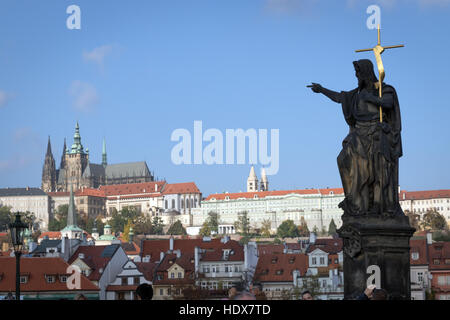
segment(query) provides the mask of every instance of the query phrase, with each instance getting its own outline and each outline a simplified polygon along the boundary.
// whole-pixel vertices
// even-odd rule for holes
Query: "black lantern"
[[[20,257],[22,253],[22,249],[24,244],[24,231],[28,228],[27,224],[23,223],[19,213],[17,213],[14,223],[10,223],[9,226],[12,244],[14,249],[14,253],[16,258],[16,300],[20,300]]]

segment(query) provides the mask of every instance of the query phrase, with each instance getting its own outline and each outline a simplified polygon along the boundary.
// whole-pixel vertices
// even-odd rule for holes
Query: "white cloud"
[[[88,51],[84,51],[82,55],[84,60],[88,62],[93,62],[99,66],[101,68],[103,68],[104,64],[105,57],[112,52],[114,46],[110,45],[104,45],[99,47],[98,47],[89,52]]]
[[[95,88],[93,85],[76,80],[77,81],[73,81],[69,89],[69,93],[73,99],[73,106],[76,110],[81,111],[90,111],[95,104],[99,102],[99,97]]]

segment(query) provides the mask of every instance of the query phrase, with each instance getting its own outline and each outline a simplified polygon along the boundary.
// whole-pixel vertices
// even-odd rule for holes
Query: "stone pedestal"
[[[367,286],[367,281],[370,277],[371,283],[377,282],[378,286],[387,291],[391,299],[410,300],[410,253],[409,240],[416,229],[410,227],[408,219],[402,212],[395,217],[370,215],[364,216],[349,216],[343,215],[343,225],[337,232],[343,240],[344,262],[344,299],[353,299],[363,293]]]

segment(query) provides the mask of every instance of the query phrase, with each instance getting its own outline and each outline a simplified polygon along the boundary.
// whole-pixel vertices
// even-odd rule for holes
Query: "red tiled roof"
[[[37,292],[60,291],[72,291],[67,288],[67,284],[60,281],[59,276],[62,275],[69,275],[66,269],[70,266],[61,258],[41,258],[37,257],[29,258],[23,257],[21,260],[21,274],[27,274],[29,275],[27,283],[21,284],[21,292]],[[15,291],[16,279],[16,257],[2,257],[0,260],[0,271],[3,275],[0,284],[0,292],[4,292]],[[99,288],[90,281],[83,275],[81,275],[80,288],[75,290],[79,291],[99,291]],[[47,283],[44,275],[53,275],[57,276],[54,283]]]
[[[121,240],[123,239],[120,239],[122,243],[121,244],[122,249],[124,249],[124,250],[127,255],[139,255],[140,252],[140,248],[134,241],[130,243],[131,242],[126,242]]]
[[[45,232],[41,233],[38,239],[42,239],[46,236],[48,236],[49,239],[61,239],[61,232],[59,231],[47,231],[49,232]]]
[[[434,243],[428,246],[429,250],[429,258],[430,256],[429,266],[430,270],[435,270],[433,271],[442,270],[449,270],[450,272],[450,264],[446,264],[445,261],[446,259],[450,259],[450,242],[434,242]],[[439,264],[435,264],[433,260],[439,260]]]
[[[151,182],[137,183],[130,184],[108,185],[101,186],[99,189],[105,193],[107,197],[113,196],[132,195],[137,195],[157,193],[160,194],[161,190],[166,183],[165,181],[160,181],[156,182],[155,181]],[[155,192],[155,185],[158,188]]]
[[[181,285],[190,285],[195,284],[195,281],[193,275],[195,271],[194,254],[190,253],[183,254],[178,258],[176,254],[166,254],[161,262],[158,266],[156,271],[157,275],[162,276],[162,279],[154,278],[153,284],[158,285],[164,284]],[[179,265],[179,266],[184,269],[184,278],[169,278],[167,270],[175,264]]]
[[[307,252],[308,253],[309,253],[317,249],[319,249],[330,254],[336,254],[341,251],[342,251],[343,246],[343,242],[341,238],[331,239],[319,239],[321,238],[317,239],[316,240],[314,244],[309,246]]]
[[[200,260],[203,261],[244,261],[244,249],[243,245],[239,244],[239,242],[234,240],[230,240],[226,243],[220,243],[215,244],[213,248],[207,249],[206,252],[202,252]],[[224,256],[223,253],[225,249],[230,249],[234,253],[230,253],[227,260],[224,260]]]
[[[420,200],[425,199],[446,198],[450,198],[450,189],[444,189],[443,190],[439,190],[417,191],[401,191],[400,196],[400,200]]]
[[[106,291],[136,291],[136,290],[138,286],[136,285],[108,285],[106,289]]]
[[[89,196],[105,198],[106,196],[106,194],[104,190],[95,189],[89,188],[83,188],[83,189],[76,191],[75,194],[76,197],[81,196]]]
[[[182,183],[168,184],[164,187],[163,194],[179,194],[190,193],[199,194],[200,192],[195,183],[193,182],[188,182],[186,183]]]
[[[157,263],[151,262],[135,262],[136,265],[138,270],[142,273],[143,273],[145,279],[152,282],[153,280],[154,273],[157,266]]]
[[[428,265],[427,248],[426,239],[411,239],[410,242],[410,264],[413,265]],[[414,253],[418,253],[419,256],[417,260],[412,259],[413,252]]]
[[[284,247],[282,244],[258,244],[258,251],[259,255],[266,254],[279,254],[283,253]]]
[[[106,270],[105,269],[112,257],[102,257],[101,255],[103,251],[107,246],[79,246],[78,248],[69,260],[68,263],[71,264],[78,258],[80,253],[84,254],[84,258],[80,259],[87,264],[92,271],[87,278],[92,281],[98,281],[101,277],[103,273],[100,273],[100,269]]]
[[[233,199],[245,198],[250,199],[255,198],[256,195],[259,198],[263,198],[273,196],[284,196],[290,194],[329,194],[331,191],[335,194],[343,194],[343,188],[335,188],[333,189],[306,189],[286,190],[268,191],[250,192],[230,193],[212,194],[207,197],[205,201],[209,201],[213,199],[218,200],[225,200],[226,197],[229,197],[229,199]]]
[[[203,238],[199,238],[197,239],[173,239],[174,243],[173,250],[180,250],[182,254],[187,253],[194,253],[195,247],[198,247],[204,249],[216,250],[220,250],[226,247],[234,248],[236,241],[234,240],[229,240],[226,244],[222,244],[220,238],[211,239],[211,241],[203,241]],[[161,252],[165,253],[169,251],[170,247],[170,239],[166,239],[162,240],[143,240],[142,257],[149,255],[151,256],[151,261],[159,261]]]
[[[266,254],[264,255],[260,255],[254,277],[254,281],[261,282],[293,282],[293,277],[292,272],[295,270],[299,270],[302,277],[306,274],[308,267],[308,258],[306,254]]]

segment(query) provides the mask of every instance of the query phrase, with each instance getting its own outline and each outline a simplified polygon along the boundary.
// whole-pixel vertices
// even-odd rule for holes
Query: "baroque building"
[[[116,164],[107,164],[106,144],[103,139],[102,164],[96,164],[89,162],[89,150],[84,148],[81,142],[81,137],[78,122],[76,123],[73,145],[69,148],[66,147],[66,140],[64,140],[64,146],[59,169],[56,169],[55,162],[51,148],[50,137],[49,137],[42,175],[42,190],[46,192],[54,192],[58,191],[68,192],[70,189],[77,190],[84,187],[89,188],[97,188],[103,185],[138,183],[149,182],[154,181],[154,176],[149,170],[145,161]]]

